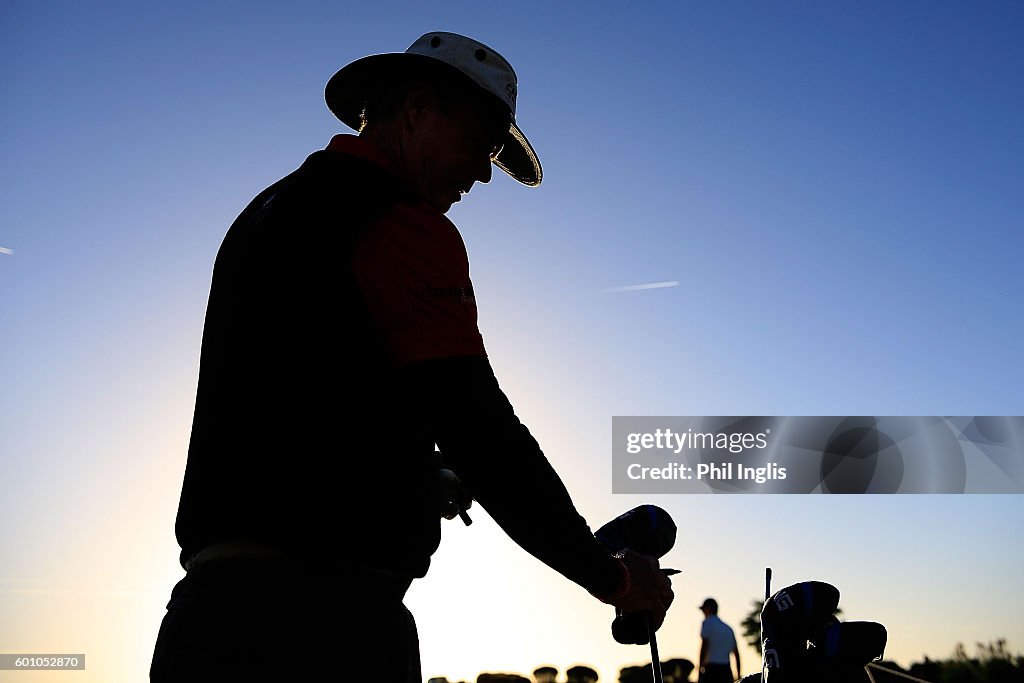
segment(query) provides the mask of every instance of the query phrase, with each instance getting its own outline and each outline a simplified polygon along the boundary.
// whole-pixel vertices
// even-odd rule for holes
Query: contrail
[[[633,285],[608,288],[601,291],[607,293],[646,290],[654,289],[675,287],[679,285],[679,281],[665,281],[661,282],[657,282]]]
[[[0,247],[0,253],[9,255],[13,254],[13,250],[4,247]]]

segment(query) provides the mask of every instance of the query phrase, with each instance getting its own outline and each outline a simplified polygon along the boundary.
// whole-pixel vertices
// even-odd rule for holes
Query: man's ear
[[[422,81],[413,85],[409,90],[405,98],[403,111],[404,123],[409,130],[416,130],[423,124],[424,120],[438,108],[437,96],[433,88]]]

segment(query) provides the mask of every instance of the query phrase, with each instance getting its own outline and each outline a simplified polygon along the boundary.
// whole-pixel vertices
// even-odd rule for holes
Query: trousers
[[[699,683],[733,683],[734,679],[732,674],[732,670],[730,664],[718,664],[712,663],[704,666],[704,671],[699,675]]]
[[[384,683],[422,683],[416,623],[402,601],[409,583],[356,569],[346,570],[315,568],[282,560],[246,558],[211,562],[194,567],[174,587],[157,638],[150,670],[151,683],[172,683],[202,681],[378,681]]]

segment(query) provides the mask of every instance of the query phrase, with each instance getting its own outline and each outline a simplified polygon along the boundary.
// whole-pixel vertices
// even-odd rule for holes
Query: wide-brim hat
[[[360,130],[362,112],[368,97],[376,84],[397,78],[415,68],[442,64],[463,74],[484,91],[495,97],[507,108],[510,115],[510,125],[500,152],[492,157],[492,163],[522,184],[533,187],[541,184],[542,168],[536,153],[516,122],[515,114],[518,85],[516,75],[510,64],[498,53],[482,43],[458,34],[433,31],[422,36],[403,53],[387,53],[368,56],[352,62],[335,73],[326,86],[325,97],[328,106],[338,119],[355,130]]]

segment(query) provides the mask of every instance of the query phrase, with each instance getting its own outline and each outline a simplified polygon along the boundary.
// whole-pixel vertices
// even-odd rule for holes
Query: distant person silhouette
[[[622,668],[619,673],[619,683],[653,683],[653,677],[652,666],[650,664],[641,666],[630,666]]]
[[[628,611],[649,610],[659,626],[674,595],[654,559],[628,552],[614,558],[594,537],[553,469],[499,387],[483,345],[465,247],[458,229],[443,215],[476,183],[490,181],[492,163],[526,186],[541,184],[541,163],[514,118],[518,79],[508,62],[491,48],[461,35],[438,32],[421,36],[405,53],[373,55],[344,66],[327,83],[326,102],[337,117],[360,135],[337,135],[296,170],[258,195],[232,224],[217,254],[205,323],[192,433],[175,528],[186,575],[173,589],[155,646],[151,681],[331,680],[421,681],[417,631],[402,598],[413,579],[423,577],[440,540],[440,516],[468,502],[447,477],[442,485],[434,452],[439,445],[448,468],[516,543],[600,599]]]
[[[531,683],[528,678],[518,674],[504,673],[489,673],[485,672],[478,675],[475,683]]]
[[[554,667],[550,666],[541,666],[533,671],[534,683],[555,683],[559,671]]]
[[[693,663],[689,660],[682,658],[675,658],[661,662],[663,675],[665,683],[686,683],[689,679],[689,675],[693,671],[694,667]]]
[[[740,656],[736,639],[733,630],[718,617],[718,602],[712,598],[707,598],[699,607],[705,617],[701,629],[701,645],[699,658],[700,668],[699,683],[730,683],[741,678]],[[730,655],[735,656],[737,676],[733,677],[730,660]]]
[[[593,668],[581,665],[570,667],[566,672],[567,678],[567,683],[597,683],[599,677],[597,673]]]

